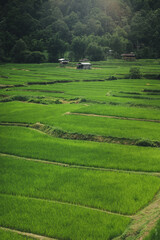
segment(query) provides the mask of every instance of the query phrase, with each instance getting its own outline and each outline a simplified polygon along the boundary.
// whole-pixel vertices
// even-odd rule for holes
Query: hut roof
[[[82,62],[78,64],[85,65],[91,65],[91,63],[86,62]]]
[[[137,56],[133,53],[129,53],[131,54],[123,54],[120,56],[125,57],[133,57]]]

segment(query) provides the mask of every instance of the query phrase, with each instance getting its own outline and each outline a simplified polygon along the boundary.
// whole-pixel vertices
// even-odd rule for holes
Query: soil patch
[[[119,237],[114,239],[115,240],[132,240],[130,239],[142,240],[148,235],[150,231],[156,224],[160,217],[160,192],[159,192],[148,206],[142,210],[137,214],[133,217],[133,220],[129,227],[123,235]]]

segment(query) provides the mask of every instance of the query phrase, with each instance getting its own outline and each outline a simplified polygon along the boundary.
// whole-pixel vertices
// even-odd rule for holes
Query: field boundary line
[[[146,119],[137,118],[123,117],[114,116],[106,115],[92,114],[88,113],[90,114],[84,113],[80,113],[72,112],[74,113],[70,112],[66,112],[65,115],[76,115],[85,116],[98,117],[107,118],[116,119],[129,120],[142,121],[153,122],[160,123],[160,120]]]
[[[104,213],[111,215],[115,215],[117,216],[129,218],[133,219],[134,217],[134,215],[130,215],[124,214],[119,213],[105,210],[96,208],[97,207],[92,207],[74,203],[66,202],[55,200],[42,198],[36,197],[27,196],[23,195],[10,194],[6,193],[0,193],[0,195],[12,196],[13,197],[23,198],[39,201],[49,202],[52,203],[64,205],[72,206],[76,207],[90,210],[99,212]]]
[[[0,230],[1,228],[2,230],[11,232],[16,233],[20,235],[21,235],[37,239],[42,240],[58,240],[58,239],[47,237],[39,235],[32,233],[23,232],[18,230],[8,228],[0,226]]]
[[[4,156],[9,157],[21,159],[28,161],[36,162],[41,163],[54,165],[59,166],[71,168],[76,169],[89,170],[94,171],[98,171],[122,173],[128,173],[140,175],[148,175],[153,176],[160,177],[160,172],[156,172],[140,171],[130,170],[114,169],[99,167],[95,167],[79,165],[64,163],[60,162],[50,161],[42,159],[36,159],[28,157],[25,157],[11,154],[1,153],[0,151],[0,156]]]

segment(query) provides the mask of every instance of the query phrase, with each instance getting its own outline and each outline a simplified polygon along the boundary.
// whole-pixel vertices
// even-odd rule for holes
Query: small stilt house
[[[91,63],[85,62],[81,62],[77,64],[77,69],[91,69]]]
[[[61,65],[64,65],[69,63],[69,60],[64,59],[66,58],[62,58],[57,60],[59,61]]]
[[[130,61],[135,61],[136,59],[136,55],[134,53],[130,53],[128,54],[122,54],[121,56],[123,60]]]

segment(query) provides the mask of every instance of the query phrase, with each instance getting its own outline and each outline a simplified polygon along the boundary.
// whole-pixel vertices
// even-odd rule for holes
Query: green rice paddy
[[[1,113],[1,121],[6,122],[35,123],[40,122],[68,132],[75,132],[85,134],[89,134],[105,136],[121,137],[133,139],[141,139],[141,138],[149,140],[160,141],[160,124],[158,123],[148,122],[132,121],[116,119],[100,118],[95,117],[91,116],[71,115],[64,114],[69,110],[75,109],[76,112],[78,107],[70,104],[52,105],[47,106],[27,103],[15,103],[5,103],[1,104],[2,108]],[[7,116],[6,115],[6,109],[8,109]],[[15,108],[12,108],[14,104]]]
[[[126,232],[134,217],[141,210],[154,201],[156,195],[160,190],[160,137],[160,82],[157,77],[160,73],[159,60],[139,60],[135,62],[125,62],[121,60],[111,60],[104,62],[94,62],[91,70],[77,70],[74,63],[69,64],[68,67],[61,68],[58,64],[5,64],[0,66],[0,184],[0,227],[0,238],[4,240],[14,239],[19,240],[35,238],[28,235],[24,236],[19,232],[31,233],[52,238],[58,240],[111,240]],[[131,66],[140,68],[143,79],[129,79],[128,75]],[[49,131],[45,133],[37,129],[33,128],[33,124],[42,124],[60,133],[55,138]],[[151,232],[147,239],[153,239],[160,226],[159,225]],[[104,137],[112,139],[112,143],[104,142]],[[94,136],[101,140],[99,143],[89,137]],[[138,232],[144,231],[145,227],[135,232],[135,239]],[[61,136],[62,132],[67,135],[68,140]],[[72,135],[76,136],[74,140],[69,139]],[[79,139],[82,134],[83,140]],[[111,80],[113,77],[118,80]],[[141,146],[137,145],[141,141]]]
[[[28,236],[23,236],[17,233],[8,231],[6,230],[0,229],[0,239],[15,240],[34,240],[34,238],[26,237]]]
[[[26,232],[30,232],[44,236],[53,237],[57,239],[89,239],[89,240],[93,239],[97,240],[110,239],[116,236],[121,234],[129,223],[130,219],[126,217],[116,216],[87,209],[83,209],[77,206],[70,206],[62,204],[38,199],[34,199],[18,196],[9,196],[4,194],[0,196],[0,208],[2,215],[0,218],[0,222],[1,226],[7,226],[11,228],[22,230]]]
[[[34,197],[43,199],[54,200],[87,206],[108,211],[126,214],[133,214],[148,203],[159,189],[160,185],[160,181],[157,177],[138,175],[132,175],[128,173],[119,173],[99,171],[92,171],[81,169],[67,168],[63,167],[20,160],[21,159],[1,157],[0,162],[3,170],[0,176],[0,180],[3,184],[0,188],[1,193]],[[144,197],[142,197],[144,193]]]
[[[107,105],[94,104],[87,106],[83,106],[82,108],[75,110],[72,112],[90,114],[94,114],[108,116],[113,116],[129,118],[146,120],[159,120],[160,118],[160,110],[155,109],[151,109],[149,110],[145,108],[130,107],[124,106],[115,106]]]
[[[3,153],[7,153],[19,156],[45,160],[50,161],[57,162],[61,162],[74,165],[89,166],[127,170],[146,171],[160,171],[160,167],[159,148],[146,147],[130,146],[118,144],[99,143],[95,142],[83,141],[67,140],[58,138],[54,138],[38,131],[31,129],[22,127],[0,126],[0,151]]]

